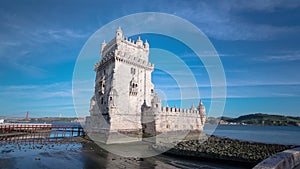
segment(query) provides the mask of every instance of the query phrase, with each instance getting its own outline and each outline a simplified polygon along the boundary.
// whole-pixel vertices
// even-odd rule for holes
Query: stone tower
[[[154,65],[149,62],[149,45],[147,41],[143,42],[140,37],[135,41],[124,37],[122,29],[118,28],[116,31],[116,36],[108,44],[104,41],[101,45],[101,60],[95,64],[94,70],[96,75],[94,94],[90,103],[90,115],[86,119],[86,126],[87,132],[91,138],[101,142],[110,143],[117,143],[139,141],[145,138],[148,141],[155,142],[156,138],[153,137],[163,133],[185,131],[192,131],[201,132],[205,123],[206,115],[205,107],[201,100],[196,110],[194,104],[191,109],[185,109],[173,107],[162,106],[161,101],[157,94],[154,94],[154,85],[152,84],[151,75],[154,69]]]
[[[96,72],[95,89],[94,96],[91,101],[91,111],[90,109],[91,116],[97,116],[102,115],[104,118],[107,125],[98,124],[101,129],[109,130],[110,132],[129,133],[139,134],[142,130],[141,119],[141,107],[144,102],[148,105],[150,105],[153,96],[154,86],[151,81],[151,74],[154,68],[154,65],[148,61],[149,53],[149,45],[147,41],[143,43],[139,36],[136,42],[124,38],[121,28],[117,28],[116,35],[109,43],[103,42],[101,45],[101,60],[95,66],[94,71]]]

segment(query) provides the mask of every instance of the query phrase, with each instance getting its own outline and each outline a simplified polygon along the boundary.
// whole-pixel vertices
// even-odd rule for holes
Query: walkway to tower
[[[21,123],[9,123],[7,124],[0,124],[0,141],[11,142],[48,142],[57,141],[58,139],[65,138],[69,138],[79,136],[83,136],[84,132],[83,128],[79,125],[61,125],[43,124]]]

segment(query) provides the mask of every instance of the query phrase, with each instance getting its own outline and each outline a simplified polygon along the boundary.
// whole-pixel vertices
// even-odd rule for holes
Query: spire
[[[144,44],[144,46],[147,50],[149,48],[149,44],[147,40],[146,40]]]
[[[136,43],[138,46],[142,46],[143,43],[139,35],[138,38],[136,42]]]
[[[205,106],[204,105],[202,101],[202,100],[201,98],[199,104],[197,108],[200,112],[201,114],[205,114],[206,112]]]
[[[123,38],[123,32],[120,26],[116,31],[116,39],[119,40]]]
[[[106,44],[105,40],[104,40],[101,45],[101,53],[103,51],[106,45]]]
[[[194,102],[193,104],[192,102],[191,110],[195,110]]]
[[[122,34],[122,30],[120,26],[119,26],[117,30],[117,32],[121,32]]]

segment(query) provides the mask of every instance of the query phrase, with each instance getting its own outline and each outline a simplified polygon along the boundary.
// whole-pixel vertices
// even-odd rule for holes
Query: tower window
[[[135,75],[134,74],[136,73],[136,69],[135,68],[131,68],[131,74]]]
[[[103,96],[101,99],[101,104],[105,103],[104,102]]]
[[[112,97],[110,97],[110,101],[112,101]]]

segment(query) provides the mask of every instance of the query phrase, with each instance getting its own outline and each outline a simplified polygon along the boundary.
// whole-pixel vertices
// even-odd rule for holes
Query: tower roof
[[[138,38],[136,42],[136,43],[138,46],[142,46],[143,42],[140,37],[139,35]]]
[[[117,30],[117,32],[122,32],[122,30],[120,26],[119,26]]]
[[[191,110],[194,110],[195,108],[194,103],[192,103]]]
[[[147,40],[147,38],[144,44],[145,48],[149,48],[149,44]]]
[[[204,105],[202,101],[202,99],[200,99],[199,105]]]

